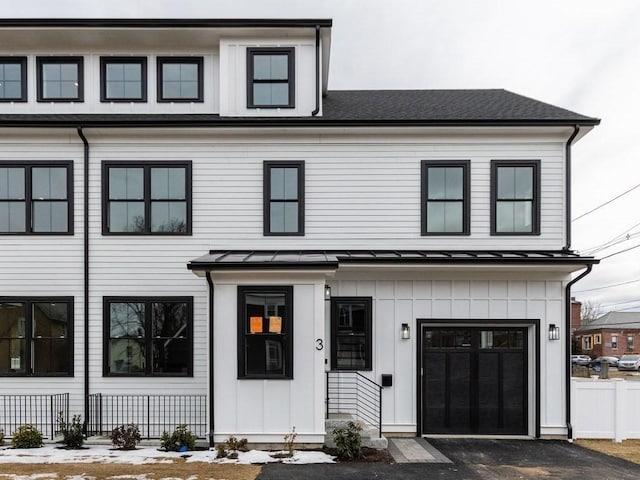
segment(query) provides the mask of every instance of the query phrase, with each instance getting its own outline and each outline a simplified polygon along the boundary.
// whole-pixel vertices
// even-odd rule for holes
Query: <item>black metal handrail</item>
[[[58,417],[61,412],[65,424],[69,419],[69,393],[60,393],[58,394],[6,394],[0,395],[0,426],[3,430],[6,437],[11,437],[17,428],[22,425],[31,424],[47,438],[53,440],[59,434],[58,423]]]
[[[326,376],[326,415],[328,419],[330,414],[350,414],[364,422],[377,427],[379,436],[381,437],[382,413],[382,386],[364,376],[356,371],[327,371]]]
[[[171,433],[179,424],[186,424],[191,431],[199,437],[204,437],[208,434],[207,425],[206,395],[155,395],[131,394],[121,395],[97,393],[89,395],[89,412],[88,435],[108,435],[116,426],[132,423],[138,426],[141,436],[146,439],[159,438],[164,431]]]

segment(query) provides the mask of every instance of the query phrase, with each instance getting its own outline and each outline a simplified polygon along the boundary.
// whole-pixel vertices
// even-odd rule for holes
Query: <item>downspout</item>
[[[210,420],[209,445],[212,449],[215,445],[214,436],[215,429],[214,424],[214,363],[213,365],[214,357],[214,317],[214,287],[210,272],[206,272],[206,277],[209,290],[209,361],[209,416]]]
[[[576,283],[590,273],[593,267],[593,264],[588,264],[585,271],[567,284],[565,294],[565,313],[566,317],[565,322],[565,329],[567,338],[566,345],[567,349],[565,374],[566,408],[566,419],[568,440],[571,441],[573,440],[571,420],[571,375],[572,371],[571,354],[571,344],[572,340],[571,331],[571,317],[572,313],[571,302],[571,286]]]
[[[83,282],[84,286],[84,420],[85,418],[83,429],[86,437],[89,415],[89,144],[83,132],[82,127],[78,127],[77,132],[84,145],[84,206],[83,210],[84,220],[84,278]]]
[[[312,116],[316,116],[319,112],[320,106],[320,81],[319,77],[320,73],[320,25],[315,25],[315,51],[316,71],[315,75],[316,79],[316,107],[311,113]]]
[[[567,141],[565,147],[565,159],[566,163],[565,167],[566,197],[565,227],[566,233],[566,244],[564,248],[565,251],[569,251],[571,247],[571,192],[571,146],[573,141],[580,131],[580,126],[575,124],[573,132]]]

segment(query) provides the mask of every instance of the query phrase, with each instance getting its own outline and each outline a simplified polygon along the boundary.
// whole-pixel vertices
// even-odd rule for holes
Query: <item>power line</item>
[[[635,279],[637,280],[633,280],[625,282],[598,287],[592,288],[590,289],[578,290],[573,293],[579,293],[593,291],[598,290],[615,287],[629,284],[633,283],[640,282],[640,279]]]
[[[627,252],[635,249],[640,247],[640,244],[639,244],[632,247],[628,248],[627,249],[612,253],[612,254],[603,257],[599,260],[604,260],[619,254]]]
[[[630,239],[640,234],[640,232],[628,234],[636,227],[640,226],[640,222],[634,225],[623,232],[613,237],[604,243],[597,246],[581,249],[581,252],[585,254],[591,254],[596,253],[601,250]]]
[[[609,204],[627,194],[636,189],[640,187],[640,183],[626,191],[607,201],[597,206],[591,210],[585,213],[580,215],[572,220],[572,222],[576,221],[592,213]]]
[[[640,299],[634,299],[636,300],[632,300],[621,302],[620,302],[609,304],[602,305],[601,308],[607,308],[613,306],[626,304],[631,303],[640,302]]]

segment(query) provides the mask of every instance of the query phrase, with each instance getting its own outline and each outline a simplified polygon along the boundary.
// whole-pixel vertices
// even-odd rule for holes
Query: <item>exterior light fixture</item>
[[[560,338],[560,327],[555,324],[550,324],[549,327],[549,340],[559,340]]]
[[[325,285],[324,290],[324,299],[327,301],[331,299],[331,288],[329,285]]]
[[[403,340],[410,339],[410,328],[409,324],[406,323],[402,323],[401,328],[401,337]]]

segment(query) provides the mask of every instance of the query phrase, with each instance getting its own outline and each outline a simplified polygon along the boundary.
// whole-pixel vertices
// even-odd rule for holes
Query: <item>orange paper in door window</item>
[[[263,329],[263,318],[261,317],[250,317],[250,333],[262,333]]]
[[[272,333],[281,333],[282,327],[282,317],[276,316],[273,316],[269,317],[269,332]]]

